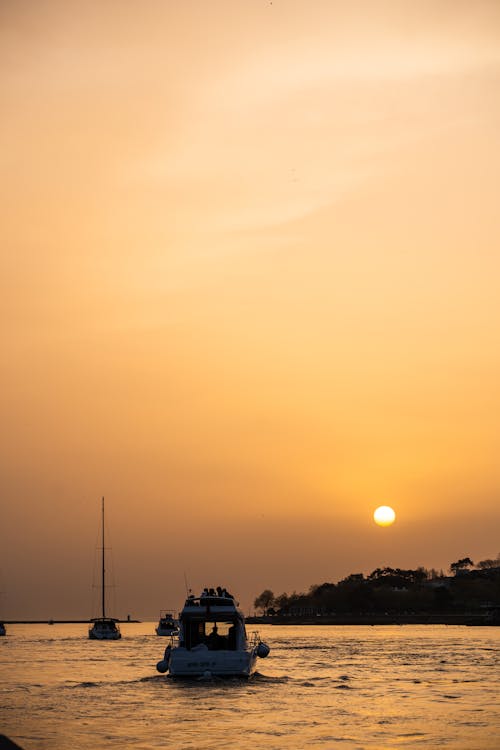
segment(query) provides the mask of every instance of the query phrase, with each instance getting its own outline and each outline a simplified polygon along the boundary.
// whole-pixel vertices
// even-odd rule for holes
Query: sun
[[[373,515],[375,523],[381,526],[390,526],[395,521],[396,515],[394,511],[391,507],[387,506],[379,506],[375,511]]]

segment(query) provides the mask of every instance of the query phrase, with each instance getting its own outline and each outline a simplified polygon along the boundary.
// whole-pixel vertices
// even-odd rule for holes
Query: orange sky
[[[101,494],[106,496],[113,547],[118,615],[157,616],[161,607],[181,605],[185,573],[193,588],[222,584],[237,593],[246,608],[263,588],[290,592],[382,565],[444,567],[460,557],[494,557],[499,550],[499,343],[500,5],[495,1],[339,2],[332,0],[96,1],[6,0],[0,6],[0,129],[2,177],[0,188],[1,423],[0,436],[2,615],[7,618],[89,616],[90,587]],[[399,518],[391,529],[375,528],[371,515],[378,504],[392,504]]]

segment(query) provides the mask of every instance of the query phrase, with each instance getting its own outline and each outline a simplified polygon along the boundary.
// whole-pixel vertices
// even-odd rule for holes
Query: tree
[[[467,557],[450,564],[450,571],[456,575],[459,572],[474,565],[473,561],[468,557]]]
[[[442,570],[440,571],[434,568],[431,568],[428,573],[428,576],[429,580],[433,580],[444,577],[444,574]]]
[[[396,572],[393,568],[389,567],[382,568],[377,568],[371,572],[368,576],[368,580],[378,580],[389,577],[389,576],[393,576]]]
[[[417,583],[421,583],[425,580],[429,580],[431,578],[431,574],[429,570],[422,566],[419,566],[416,570],[412,571],[413,575],[413,580]]]
[[[364,574],[362,573],[358,573],[354,574],[349,575],[345,578],[340,581],[340,583],[344,584],[353,583],[362,583],[364,580]]]
[[[500,561],[497,557],[497,559],[488,559],[482,560],[477,563],[477,567],[480,569],[488,569],[500,567]]]
[[[266,588],[254,601],[254,607],[257,609],[261,609],[263,614],[267,614],[267,611],[270,607],[274,601],[274,593],[270,590]]]
[[[285,609],[289,602],[289,598],[288,596],[285,592],[274,598],[274,607],[275,607],[279,610]]]

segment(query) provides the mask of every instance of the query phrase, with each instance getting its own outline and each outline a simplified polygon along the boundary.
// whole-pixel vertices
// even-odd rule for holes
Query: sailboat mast
[[[102,497],[102,614],[103,620],[105,617],[105,537],[104,514],[104,497]]]

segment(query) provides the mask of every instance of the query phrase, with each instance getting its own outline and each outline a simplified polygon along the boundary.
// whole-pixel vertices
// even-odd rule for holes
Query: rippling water
[[[178,682],[157,673],[154,666],[161,657],[167,640],[154,635],[155,623],[123,624],[121,642],[89,642],[85,625],[8,625],[8,636],[0,639],[1,731],[19,743],[26,750],[53,750],[191,748],[196,750],[228,748],[246,749],[319,748],[371,749],[448,747],[454,750],[496,750],[500,747],[499,684],[499,627],[403,626],[358,627],[352,626],[261,626],[261,635],[271,647],[270,657],[259,661],[259,672],[249,681],[232,679],[203,682]]]

